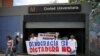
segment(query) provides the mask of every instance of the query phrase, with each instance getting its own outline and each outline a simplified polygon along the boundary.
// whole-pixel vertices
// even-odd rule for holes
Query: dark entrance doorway
[[[85,54],[85,14],[70,14],[64,13],[60,14],[56,13],[58,14],[41,14],[37,15],[39,14],[33,15],[25,15],[24,18],[23,33],[24,34],[23,37],[24,35],[23,42],[23,52],[27,53],[26,52],[26,46],[25,41],[29,39],[28,38],[31,33],[35,33],[36,35],[41,32],[43,33],[44,32],[59,32],[60,34],[59,38],[61,39],[65,36],[67,36],[69,38],[70,35],[73,34],[76,36],[77,37],[75,37],[78,43],[78,51],[77,49],[78,54]]]
[[[27,28],[25,29],[25,33],[24,37],[25,35],[24,40],[28,40],[29,35],[32,33],[34,33],[36,35],[39,33],[52,32],[59,32],[60,33],[59,38],[59,39],[63,39],[63,37],[67,36],[69,39],[69,36],[73,34],[73,36],[74,34],[78,44],[78,51],[77,49],[78,54],[84,54],[85,52],[85,28]],[[26,52],[26,48],[25,45],[26,47],[25,43],[24,45],[23,49],[24,47],[24,52]]]

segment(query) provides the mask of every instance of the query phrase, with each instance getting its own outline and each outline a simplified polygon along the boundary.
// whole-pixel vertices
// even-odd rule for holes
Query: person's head
[[[11,36],[7,36],[7,40],[12,40],[12,37]]]
[[[59,32],[54,33],[56,34],[56,37],[59,37]]]
[[[16,38],[19,38],[19,36],[16,36]]]
[[[32,33],[31,36],[34,37],[34,33]]]
[[[16,36],[16,40],[18,40],[19,36]]]
[[[70,39],[75,39],[75,36],[74,35],[70,35]]]
[[[33,37],[35,36],[33,32],[30,36],[30,38],[35,38]]]

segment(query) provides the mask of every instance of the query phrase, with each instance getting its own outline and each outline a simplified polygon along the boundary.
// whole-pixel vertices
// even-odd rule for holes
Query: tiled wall
[[[20,32],[20,16],[1,16],[0,19],[0,51],[4,51],[3,52],[5,51],[7,47],[6,42],[6,36],[10,35],[11,36],[12,36],[14,40],[15,35],[15,32]]]

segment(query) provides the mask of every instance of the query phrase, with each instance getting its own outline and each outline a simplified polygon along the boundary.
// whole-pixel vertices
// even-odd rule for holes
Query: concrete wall
[[[0,8],[0,16],[9,16],[12,15],[10,16],[15,15],[25,15],[29,14],[28,11],[28,7],[30,6],[16,6],[14,7],[10,7]],[[83,3],[85,4],[82,4],[82,9],[81,13],[84,13],[89,14],[91,11],[90,12],[91,8],[91,4],[87,3]],[[39,5],[33,5],[36,6],[41,6]],[[45,5],[40,5],[43,6]],[[57,4],[56,3],[56,5],[57,5]],[[61,3],[61,5],[62,5],[62,4]],[[48,6],[49,6],[49,5],[48,4]]]
[[[21,30],[22,28],[23,22],[22,24],[23,19],[23,15],[28,15],[29,14],[28,11],[28,7],[30,6],[17,6],[13,7],[6,7],[0,8],[0,16],[13,16],[20,15],[21,17],[20,21],[21,19]],[[89,3],[85,3],[83,4],[82,5],[82,9],[81,13],[85,13],[86,14],[86,18],[89,18],[88,17],[88,16],[91,11],[91,4]],[[41,6],[39,5],[33,5],[36,6]],[[23,32],[22,29],[21,32]],[[45,5],[40,5],[43,6]],[[85,19],[87,20],[89,19]],[[57,4],[56,3],[56,5],[57,5]],[[62,5],[62,4],[61,3],[61,5]]]

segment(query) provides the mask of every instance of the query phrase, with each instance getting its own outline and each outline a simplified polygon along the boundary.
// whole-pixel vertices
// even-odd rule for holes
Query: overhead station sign
[[[81,5],[80,4],[77,4],[73,5],[54,5],[42,6],[30,6],[28,9],[30,14],[31,13],[42,13],[55,12],[81,12]]]

